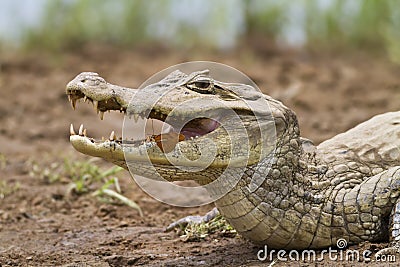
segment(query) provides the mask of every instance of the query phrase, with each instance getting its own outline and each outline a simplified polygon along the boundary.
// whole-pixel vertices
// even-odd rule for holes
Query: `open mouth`
[[[122,137],[118,138],[113,130],[108,139],[115,142],[122,144],[140,145],[146,142],[155,142],[162,152],[167,153],[173,150],[176,144],[183,141],[190,140],[201,137],[214,131],[221,125],[218,121],[219,118],[209,118],[203,117],[187,120],[179,116],[169,116],[152,109],[140,114],[127,114],[127,108],[119,104],[117,99],[111,98],[99,101],[91,98],[87,96],[78,90],[71,90],[66,93],[72,106],[75,110],[77,102],[81,99],[85,102],[92,103],[95,110],[99,115],[101,120],[103,120],[105,112],[118,111],[127,115],[130,119],[132,116],[136,123],[140,118],[147,120],[150,119],[161,121],[168,126],[169,131],[158,135],[152,135],[143,140],[122,140]],[[86,137],[93,143],[105,142],[105,139],[97,140],[87,136],[87,131],[82,124],[79,128],[78,133],[76,133],[72,123],[70,129],[70,135],[78,135]]]

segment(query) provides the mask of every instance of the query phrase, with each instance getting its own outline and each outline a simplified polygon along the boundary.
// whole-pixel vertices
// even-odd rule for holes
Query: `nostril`
[[[86,79],[83,79],[79,82],[85,83],[86,81]]]

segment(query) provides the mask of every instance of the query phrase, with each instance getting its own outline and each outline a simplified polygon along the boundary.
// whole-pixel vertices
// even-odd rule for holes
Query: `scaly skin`
[[[217,155],[210,165],[202,171],[189,173],[172,165],[155,142],[134,142],[127,144],[129,160],[136,162],[130,171],[146,177],[158,179],[157,175],[143,155],[145,151],[156,170],[168,181],[192,179],[201,184],[206,184],[217,179],[229,162],[234,162],[227,174],[228,181],[241,168],[246,168],[238,182],[229,192],[215,202],[219,211],[240,234],[258,244],[264,244],[271,248],[300,249],[335,246],[338,239],[345,238],[350,245],[366,241],[392,241],[394,246],[398,244],[400,223],[400,111],[378,115],[350,130],[316,146],[310,141],[300,137],[298,124],[294,112],[270,97],[260,93],[250,86],[215,82],[204,91],[200,90],[207,78],[207,72],[194,73],[187,75],[176,71],[160,82],[147,87],[140,91],[109,84],[95,73],[82,73],[67,85],[67,92],[72,102],[85,96],[94,103],[100,111],[121,110],[134,117],[141,115],[162,120],[177,106],[187,101],[191,101],[189,106],[185,106],[178,112],[180,117],[191,116],[195,113],[203,113],[209,118],[213,118],[229,109],[234,110],[244,124],[246,136],[240,131],[231,133],[232,141],[228,141],[227,130],[219,127],[197,138],[178,142],[171,155],[180,151],[176,165],[190,167],[194,162],[186,159],[201,159],[199,148],[206,146],[205,137],[210,138],[217,144]],[[85,136],[82,128],[79,134],[71,133],[70,141],[77,150],[85,154],[103,158],[127,169],[124,153],[124,145],[111,136],[111,140],[100,142]],[[242,144],[247,137],[248,145],[241,145],[234,156],[230,156],[227,149],[237,140]],[[225,126],[233,118],[229,116],[219,116],[218,120]],[[164,94],[163,98],[150,109],[150,100]],[[134,95],[137,100],[134,105],[128,105]],[[192,80],[204,82],[196,84]],[[209,126],[211,121],[203,121]],[[249,154],[242,153],[248,149]],[[249,113],[249,102],[252,109]]]

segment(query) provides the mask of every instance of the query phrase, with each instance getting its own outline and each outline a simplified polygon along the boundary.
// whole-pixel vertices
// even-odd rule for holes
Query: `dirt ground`
[[[303,136],[313,140],[318,143],[350,128],[376,114],[400,109],[400,67],[391,64],[385,60],[362,54],[313,54],[304,52],[271,50],[253,52],[247,48],[227,53],[205,52],[186,50],[175,52],[159,47],[152,48],[118,49],[107,47],[88,46],[75,53],[71,52],[58,56],[35,54],[24,56],[14,53],[2,53],[0,57],[0,147],[1,159],[0,180],[11,186],[19,182],[19,190],[0,198],[0,266],[233,266],[266,266],[271,263],[257,261],[258,247],[239,237],[231,238],[215,234],[199,242],[183,242],[175,232],[163,233],[164,227],[174,220],[192,214],[202,214],[211,209],[212,205],[196,208],[177,208],[158,202],[143,192],[131,179],[127,171],[119,179],[125,195],[137,202],[143,209],[144,217],[140,217],[138,212],[126,206],[106,204],[89,195],[71,196],[66,194],[68,184],[60,182],[48,184],[38,177],[29,176],[30,162],[34,161],[43,165],[60,162],[66,157],[76,160],[87,159],[74,150],[69,143],[69,126],[72,121],[76,127],[83,122],[93,137],[108,136],[113,128],[120,136],[123,117],[119,114],[107,114],[104,122],[100,120],[90,105],[79,103],[76,111],[72,110],[64,92],[65,84],[81,71],[96,71],[110,82],[136,88],[151,75],[171,65],[192,60],[208,60],[224,63],[239,69],[255,81],[264,92],[282,101],[297,113]],[[337,262],[326,259],[321,262],[276,262],[274,266],[321,266],[363,266],[363,262]],[[365,243],[351,248],[369,249],[376,251],[386,245]],[[380,266],[378,262],[370,262],[368,266]],[[111,166],[100,160],[97,164]]]

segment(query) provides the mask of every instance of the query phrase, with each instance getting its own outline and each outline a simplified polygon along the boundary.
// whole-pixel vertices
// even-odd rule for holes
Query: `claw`
[[[213,219],[220,214],[217,208],[213,208],[210,212],[207,213],[203,216],[195,215],[197,216],[188,216],[180,219],[170,224],[165,230],[167,232],[179,227],[184,227],[188,225],[189,224],[197,224],[206,223]]]

